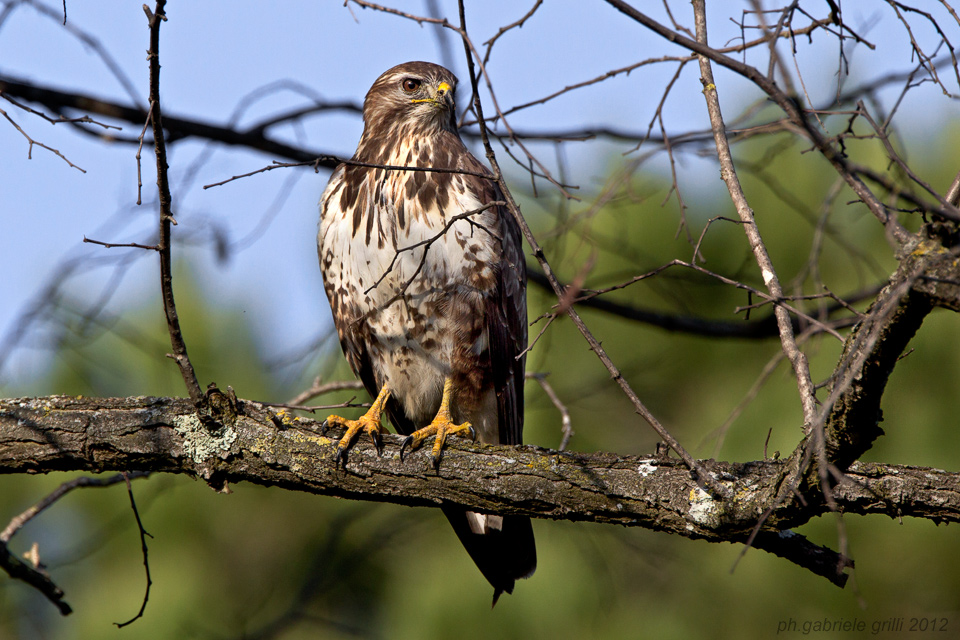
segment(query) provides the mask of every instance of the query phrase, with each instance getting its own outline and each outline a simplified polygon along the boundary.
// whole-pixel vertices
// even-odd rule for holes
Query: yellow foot
[[[347,452],[360,432],[368,433],[378,453],[381,456],[383,447],[381,434],[388,432],[381,424],[381,416],[385,403],[391,394],[386,385],[380,392],[370,409],[357,420],[351,420],[335,415],[331,415],[326,418],[321,426],[321,433],[325,433],[330,426],[342,426],[346,428],[346,432],[338,443],[334,459],[335,465],[339,466],[342,461],[345,466]]]
[[[447,436],[452,435],[474,439],[476,435],[471,423],[455,424],[448,417],[444,418],[438,416],[428,426],[418,430],[405,438],[401,446],[400,456],[402,461],[405,450],[409,447],[412,451],[419,448],[425,439],[432,435],[436,435],[436,439],[431,452],[429,455],[434,469],[438,468],[444,444]]]
[[[416,431],[405,438],[401,445],[400,456],[403,461],[404,451],[409,447],[414,450],[420,447],[425,439],[433,435],[437,436],[430,455],[434,469],[438,468],[442,454],[443,447],[447,436],[452,435],[475,439],[475,431],[470,423],[455,424],[450,415],[449,404],[452,387],[449,378],[444,385],[443,395],[440,408],[436,416],[429,425]]]

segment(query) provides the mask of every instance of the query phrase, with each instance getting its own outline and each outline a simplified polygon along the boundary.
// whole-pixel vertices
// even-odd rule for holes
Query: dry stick
[[[169,356],[173,358],[179,367],[191,400],[198,406],[203,402],[204,396],[189,358],[181,330],[175,303],[172,282],[171,223],[175,223],[172,213],[172,200],[167,171],[167,159],[160,103],[160,90],[159,35],[161,22],[167,20],[164,12],[165,0],[157,0],[156,9],[153,13],[144,5],[150,28],[150,47],[148,54],[150,73],[150,112],[155,146],[160,210],[160,231],[158,243],[160,258],[161,292],[173,351]]]
[[[493,179],[488,174],[455,168],[443,168],[400,165],[390,165],[364,162],[351,159],[343,159],[337,156],[326,154],[322,154],[309,161],[286,163],[274,160],[272,164],[244,174],[235,175],[230,178],[202,186],[205,190],[217,186],[221,186],[233,181],[276,169],[281,168],[305,166],[313,166],[316,173],[320,166],[330,166],[334,168],[343,165],[389,170],[440,173],[455,173],[461,175],[468,175],[490,180]]]
[[[300,411],[314,413],[317,411],[347,408],[369,408],[373,403],[360,403],[354,402],[357,396],[351,396],[351,398],[344,402],[335,404],[319,405],[309,405],[301,404],[281,403],[263,402],[264,406],[283,410]]]
[[[152,110],[147,115],[140,134],[138,137],[138,144],[135,156],[137,167],[137,199],[136,203],[138,206],[142,204],[142,171],[141,158],[145,135],[147,130],[150,126],[152,121]]]
[[[6,94],[0,88],[0,96],[7,101],[24,111],[37,116],[53,125],[62,123],[75,124],[91,124],[96,125],[104,129],[122,130],[122,127],[102,123],[93,119],[88,115],[69,118],[60,113],[58,118],[53,118],[42,112],[34,109],[15,100]]]
[[[536,0],[532,8],[518,20],[514,22],[499,28],[497,33],[489,40],[483,43],[488,48],[483,59],[484,65],[488,62],[495,42],[508,31],[515,28],[522,28],[526,21],[531,18],[542,4],[544,0]]]
[[[504,201],[495,200],[487,203],[478,208],[458,214],[452,217],[440,231],[432,237],[403,247],[396,250],[390,263],[378,279],[363,292],[367,295],[381,284],[394,269],[401,253],[415,250],[421,247],[426,247],[420,261],[418,268],[399,291],[397,295],[403,295],[423,268],[429,249],[436,241],[440,239],[451,229],[453,225],[461,220],[468,219],[472,216],[483,212],[491,208],[505,205]],[[376,309],[378,311],[385,309],[398,299],[396,296]],[[481,224],[467,220],[471,225],[478,226],[491,236],[495,238],[493,234]]]
[[[773,264],[763,242],[752,211],[742,190],[733,162],[722,116],[710,61],[704,55],[698,55],[701,79],[721,169],[721,176],[726,185],[739,216],[765,283],[775,304],[774,311],[778,326],[783,350],[793,366],[799,389],[804,418],[804,433],[809,434],[816,421],[816,400],[814,394],[814,386],[805,354],[797,346],[789,313],[779,301],[785,297]],[[705,10],[705,0],[693,0],[697,40],[701,45],[707,46],[707,28]]]
[[[698,481],[703,483],[713,491],[715,495],[726,498],[731,495],[729,490],[718,482],[715,477],[700,465],[663,426],[645,406],[600,344],[587,327],[573,305],[567,307],[566,312],[591,348],[631,402],[636,410],[697,476]],[[562,299],[564,295],[564,289],[560,284],[546,259],[543,251],[523,217],[507,186],[488,137],[480,99],[476,96],[474,104],[481,130],[481,136],[488,160],[494,173],[510,213],[515,219],[556,295]],[[464,37],[465,52],[471,83],[476,93],[477,81],[471,49]],[[463,0],[458,0],[461,36],[466,33],[465,12]]]
[[[544,103],[568,92],[604,81],[623,73],[629,74],[634,69],[651,64],[672,61],[684,63],[693,59],[693,56],[662,56],[664,57],[647,59],[627,66],[609,71],[597,77],[570,85],[549,95],[539,99],[509,108],[501,114],[505,116],[534,105]],[[752,41],[717,49],[720,53],[732,53],[744,51],[769,42],[772,46],[778,39],[806,35],[830,23],[828,20],[819,21],[814,20],[810,25],[796,30],[790,30],[789,34],[774,33],[766,34],[759,38]],[[488,48],[482,63],[486,65],[490,56],[490,46],[505,30],[519,25],[515,23],[502,28],[494,38],[487,42]],[[491,123],[499,119],[499,114],[487,119]],[[535,6],[528,15],[523,18],[521,22],[530,16],[537,7]],[[466,121],[467,125],[477,124],[473,121]],[[463,126],[464,122],[459,125]]]
[[[132,510],[134,514],[138,528],[141,544],[141,548],[146,577],[146,586],[144,596],[139,610],[134,617],[122,623],[114,623],[119,629],[127,626],[143,616],[149,597],[152,582],[148,560],[148,550],[146,542],[146,536],[152,537],[144,528],[137,508],[133,494],[129,476],[127,472],[123,472],[119,475],[125,480]],[[163,0],[159,0],[158,5],[162,4]],[[158,10],[162,7],[158,6]]]

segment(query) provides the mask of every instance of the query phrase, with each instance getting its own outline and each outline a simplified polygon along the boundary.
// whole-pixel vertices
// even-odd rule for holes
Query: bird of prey
[[[325,424],[347,427],[335,454],[338,463],[360,432],[368,434],[379,448],[384,413],[405,440],[400,451],[417,449],[429,436],[436,436],[430,455],[436,468],[447,435],[474,437],[483,443],[520,444],[523,424],[524,353],[527,345],[526,272],[518,224],[502,204],[502,195],[490,171],[468,151],[457,132],[454,99],[457,78],[447,69],[428,62],[409,62],[389,69],[374,82],[363,103],[364,130],[352,161],[337,166],[321,198],[317,253],[341,345],[349,364],[375,401],[358,421],[330,415]],[[511,593],[516,579],[530,577],[536,568],[535,544],[529,517],[483,515],[448,505],[443,510],[469,554],[494,588],[493,604],[503,592]],[[411,166],[442,171],[410,170]]]

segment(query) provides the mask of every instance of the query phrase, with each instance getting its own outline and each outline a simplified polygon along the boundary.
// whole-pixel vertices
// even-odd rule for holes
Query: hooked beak
[[[434,89],[430,98],[413,100],[413,102],[428,102],[433,104],[439,108],[452,109],[454,101],[454,93],[453,88],[448,82],[442,82]]]
[[[435,101],[442,101],[450,105],[453,101],[453,88],[446,82],[441,82],[436,89]]]

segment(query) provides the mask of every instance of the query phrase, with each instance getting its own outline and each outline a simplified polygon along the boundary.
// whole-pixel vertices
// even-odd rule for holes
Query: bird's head
[[[426,132],[442,129],[456,131],[454,95],[458,79],[444,67],[429,62],[408,62],[392,68],[381,75],[369,90],[364,103],[364,119],[366,126],[384,130],[381,125],[393,126],[404,125]]]

